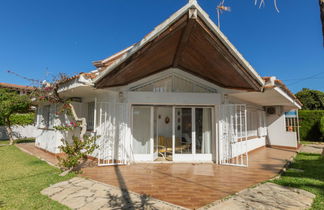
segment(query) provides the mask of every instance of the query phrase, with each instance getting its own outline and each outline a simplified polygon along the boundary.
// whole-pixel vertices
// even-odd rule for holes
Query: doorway
[[[132,142],[135,161],[191,161],[212,161],[213,129],[213,107],[171,106],[153,105],[147,106],[133,105],[133,125],[132,129],[133,137],[133,142]]]

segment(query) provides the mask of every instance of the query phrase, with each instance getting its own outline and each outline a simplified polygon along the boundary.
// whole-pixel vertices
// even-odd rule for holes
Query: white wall
[[[275,114],[269,115],[267,115],[268,133],[268,142],[266,142],[270,145],[276,146],[297,147],[297,133],[295,132],[288,132],[286,131],[285,122],[285,117],[284,113],[280,115]]]
[[[33,125],[30,125],[26,126],[12,126],[13,134],[14,139],[31,138],[36,138],[42,133]],[[6,129],[4,126],[0,126],[0,139],[9,139]]]
[[[239,142],[233,145],[233,157],[235,157],[241,154],[242,154],[242,152],[241,148],[244,148],[243,151],[245,152],[245,144],[247,147],[247,152],[253,151],[254,150],[258,148],[266,145],[266,137],[258,137],[260,138],[256,138],[248,140],[247,141],[247,146],[243,140],[243,142]]]

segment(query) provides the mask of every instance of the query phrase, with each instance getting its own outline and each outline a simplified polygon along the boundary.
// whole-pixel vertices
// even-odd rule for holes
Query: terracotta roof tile
[[[26,90],[33,90],[36,88],[29,86],[19,85],[7,83],[0,83],[0,87],[13,89]]]

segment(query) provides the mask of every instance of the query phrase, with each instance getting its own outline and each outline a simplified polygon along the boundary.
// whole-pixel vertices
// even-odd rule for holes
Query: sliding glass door
[[[192,138],[192,108],[175,108],[175,137],[175,153],[178,154],[192,154],[192,147],[193,143]]]
[[[195,124],[196,144],[196,154],[209,154],[211,153],[212,133],[212,120],[211,109],[209,108],[195,108]]]
[[[174,107],[174,119],[175,124],[174,129],[174,147],[173,160],[178,161],[212,161],[212,116],[212,108],[208,107]]]
[[[164,106],[133,106],[133,129],[132,127],[133,141],[132,145],[134,157],[136,161],[170,160],[177,161],[211,161],[212,159],[213,120],[212,109],[211,107],[196,107]]]

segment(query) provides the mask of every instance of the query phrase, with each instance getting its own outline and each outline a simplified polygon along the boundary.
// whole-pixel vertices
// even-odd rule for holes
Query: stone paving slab
[[[250,188],[242,191],[226,200],[222,201],[217,201],[201,208],[199,210],[207,209],[214,210],[218,209],[223,210],[250,210],[254,209],[271,210],[279,209],[280,210],[293,210],[309,209],[311,206],[315,197],[315,195],[309,192],[299,189],[281,186],[273,183],[264,183],[254,188]]]
[[[324,149],[324,144],[305,144],[301,147],[300,152],[309,153],[322,154],[322,153]]]
[[[185,208],[178,206],[156,199],[150,197],[125,190],[120,190],[120,188],[95,181],[77,177],[66,181],[55,184],[41,191],[42,194],[48,196],[52,199],[57,201],[73,209],[85,210],[108,209],[139,209],[148,210],[163,209],[167,210],[176,209],[185,209]]]

